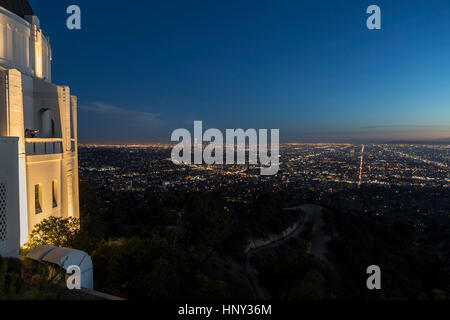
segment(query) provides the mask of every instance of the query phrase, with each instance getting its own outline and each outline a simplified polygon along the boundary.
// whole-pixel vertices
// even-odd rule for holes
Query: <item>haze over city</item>
[[[96,2],[81,0],[77,2],[82,9],[82,30],[74,32],[65,28],[66,10],[71,1],[47,2],[32,0],[31,4],[51,37],[55,81],[71,79],[71,88],[80,98],[79,114],[80,142],[168,142],[172,131],[177,128],[191,129],[194,120],[202,120],[207,128],[279,128],[282,142],[341,142],[448,141],[450,137],[449,79],[450,63],[446,57],[450,49],[449,28],[450,5],[445,1],[434,1],[431,7],[422,1],[394,2],[381,0],[376,3],[382,8],[382,30],[368,30],[365,24],[367,3],[359,1],[347,1],[345,7],[335,1],[282,1],[275,3],[262,1],[234,1],[207,3],[200,1],[135,2],[124,4],[118,1]]]

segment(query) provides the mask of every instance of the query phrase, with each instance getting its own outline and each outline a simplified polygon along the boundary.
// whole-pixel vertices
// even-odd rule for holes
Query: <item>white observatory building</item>
[[[18,257],[20,246],[27,242],[29,234],[38,223],[51,216],[79,218],[77,131],[77,97],[71,96],[69,87],[53,85],[51,81],[51,68],[52,54],[49,38],[43,34],[39,22],[27,0],[0,0],[0,257]]]

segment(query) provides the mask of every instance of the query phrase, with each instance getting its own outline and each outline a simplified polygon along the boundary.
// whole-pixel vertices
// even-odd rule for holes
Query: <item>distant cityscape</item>
[[[362,145],[344,144],[324,144],[285,144],[281,146],[281,165],[278,175],[271,177],[261,177],[257,166],[245,165],[224,166],[192,165],[177,166],[171,162],[170,154],[172,145],[81,145],[79,149],[80,167],[80,179],[94,182],[99,189],[120,192],[126,191],[140,194],[144,200],[144,193],[149,190],[157,194],[175,190],[209,192],[220,191],[228,201],[239,202],[246,202],[256,190],[286,191],[290,203],[308,202],[378,216],[404,212],[418,217],[429,214],[449,214],[450,196],[448,189],[450,185],[450,146],[442,145],[366,145],[362,154]]]

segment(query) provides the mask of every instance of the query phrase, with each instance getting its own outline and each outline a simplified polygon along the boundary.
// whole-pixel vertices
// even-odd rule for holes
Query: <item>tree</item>
[[[66,219],[54,217],[49,218],[44,220],[36,226],[30,235],[29,240],[24,246],[29,250],[31,250],[42,245],[51,245],[59,247],[70,246],[71,242],[76,238],[80,230],[80,220],[71,217]]]

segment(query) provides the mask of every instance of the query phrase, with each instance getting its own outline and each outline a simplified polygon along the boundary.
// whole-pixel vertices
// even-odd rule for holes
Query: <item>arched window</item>
[[[52,118],[51,122],[52,130],[51,128],[52,133],[52,137],[55,137],[56,133],[55,122]]]
[[[40,129],[41,134],[41,138],[53,138],[55,135],[55,122],[53,118],[53,114],[51,110],[49,109],[43,109],[41,112],[41,125],[41,131]]]

